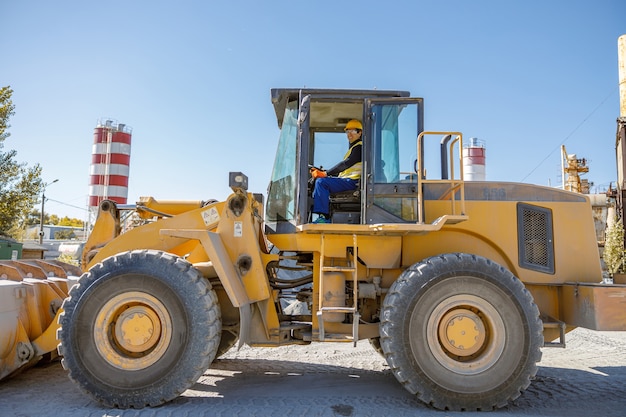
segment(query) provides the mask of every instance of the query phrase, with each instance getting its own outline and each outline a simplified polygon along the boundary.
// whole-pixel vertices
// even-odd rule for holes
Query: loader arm
[[[208,278],[218,278],[233,306],[239,309],[240,330],[239,344],[248,342],[254,304],[269,299],[272,293],[266,277],[265,265],[276,257],[270,254],[261,230],[262,220],[262,198],[245,192],[242,188],[233,187],[235,192],[225,202],[217,202],[206,205],[182,203],[165,204],[150,198],[142,200],[153,206],[158,204],[159,212],[177,212],[170,217],[163,217],[120,234],[121,229],[119,225],[120,211],[112,201],[101,205],[99,215],[91,237],[86,246],[91,254],[83,269],[87,270],[110,256],[137,249],[154,249],[180,256],[193,264]],[[278,318],[273,303],[260,303],[255,316],[262,324],[263,331],[262,340],[270,340],[270,333],[276,333],[279,326]]]
[[[164,228],[205,228],[212,226],[198,216],[198,211],[210,206],[203,207],[200,201],[192,205],[185,202],[171,202],[167,203],[159,202],[151,198],[142,198],[141,205],[132,208],[137,211],[137,217],[143,219],[144,223],[141,227],[136,227],[123,232],[121,225],[123,214],[126,219],[125,223],[129,223],[132,215],[120,208],[113,201],[105,200],[100,205],[96,221],[84,248],[81,267],[85,271],[109,256],[132,249],[157,249],[179,254],[189,250],[184,244],[186,239],[170,239],[159,236],[159,229]],[[221,211],[224,203],[214,203],[210,205]],[[130,227],[125,225],[125,229]]]

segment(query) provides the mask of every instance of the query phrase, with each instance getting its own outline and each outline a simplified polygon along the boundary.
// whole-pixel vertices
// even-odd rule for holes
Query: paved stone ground
[[[567,335],[567,349],[545,348],[536,379],[522,396],[506,408],[486,413],[437,411],[420,403],[400,386],[384,361],[365,340],[355,347],[350,344],[319,344],[273,348],[244,348],[240,351],[232,350],[215,362],[194,386],[177,399],[161,407],[138,410],[121,410],[104,408],[77,389],[68,378],[58,362],[32,368],[9,380],[0,382],[0,416],[127,417],[215,416],[380,416],[465,417],[479,415],[493,417],[525,416],[626,417],[626,332],[597,332],[578,329]]]

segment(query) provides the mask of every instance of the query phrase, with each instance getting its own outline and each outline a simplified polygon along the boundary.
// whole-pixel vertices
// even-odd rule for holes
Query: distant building
[[[83,228],[79,227],[52,225],[43,225],[43,240],[85,240],[86,236],[86,233]],[[41,226],[39,225],[27,227],[26,233],[27,239],[32,239],[34,235],[38,239]]]
[[[23,247],[21,259],[43,259],[47,258],[47,253],[48,249],[44,246],[39,245],[38,243],[32,242],[24,242]]]

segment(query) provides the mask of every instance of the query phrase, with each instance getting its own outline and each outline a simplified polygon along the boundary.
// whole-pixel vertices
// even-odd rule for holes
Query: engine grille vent
[[[552,214],[551,210],[545,208],[524,204],[518,204],[517,210],[518,216],[518,233],[519,263],[521,267],[546,273],[554,274],[554,257],[553,234]]]

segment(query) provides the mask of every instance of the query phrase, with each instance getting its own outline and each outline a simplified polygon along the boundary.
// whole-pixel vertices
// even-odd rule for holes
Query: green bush
[[[614,221],[607,230],[605,244],[603,254],[603,258],[609,273],[612,277],[616,273],[623,273],[625,269],[624,231],[623,223],[619,219],[615,218]]]
[[[71,256],[72,255],[66,254],[61,254],[57,259],[62,262],[69,264],[70,264],[77,266],[81,266],[79,264],[79,260],[76,259]]]

